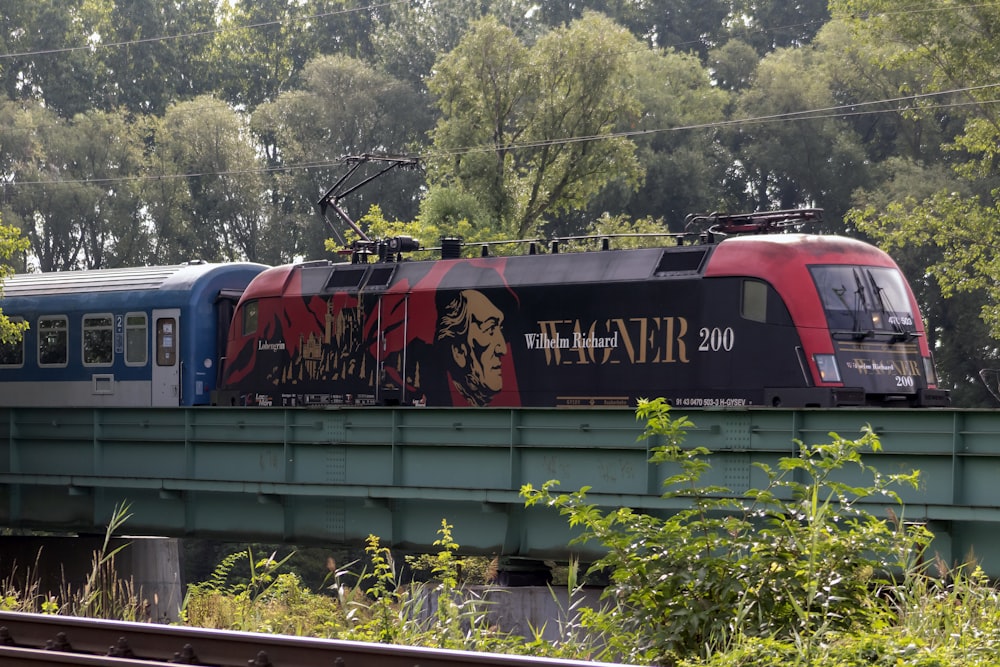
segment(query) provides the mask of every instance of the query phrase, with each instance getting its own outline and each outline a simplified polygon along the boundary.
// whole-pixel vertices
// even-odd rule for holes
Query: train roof
[[[495,256],[477,258],[412,260],[358,264],[315,261],[272,268],[258,276],[248,288],[245,297],[250,298],[296,294],[318,294],[359,291],[375,292],[397,285],[407,284],[413,289],[426,273],[443,273],[457,267],[466,267],[469,271],[462,277],[468,281],[463,286],[483,288],[546,284],[595,283],[642,280],[654,275],[697,273],[713,246],[688,246],[668,254],[661,248],[564,253],[540,255]]]
[[[583,284],[734,275],[752,276],[773,282],[789,278],[796,280],[808,279],[806,265],[848,263],[881,266],[896,266],[884,252],[866,242],[846,237],[792,233],[738,236],[713,243],[634,249],[602,250],[453,259],[410,260],[356,264],[315,261],[272,268],[258,276],[247,289],[246,298],[299,294],[325,294],[342,291],[361,291],[374,292],[396,286],[437,285],[434,281],[421,283],[421,277],[431,271],[442,274],[459,265],[469,268],[461,277],[464,287],[515,287],[527,285]]]
[[[267,267],[251,263],[209,263],[195,261],[177,265],[70,271],[30,274],[16,274],[4,280],[2,286],[2,299],[81,293],[126,292],[161,290],[189,290],[208,275],[242,274],[248,271],[259,272]]]
[[[838,264],[855,264],[899,268],[889,255],[875,246],[854,238],[829,235],[795,234],[772,234],[768,235],[737,237],[721,242],[706,272],[706,276],[741,275],[754,275],[774,282],[808,280],[808,274],[804,272],[809,265]]]

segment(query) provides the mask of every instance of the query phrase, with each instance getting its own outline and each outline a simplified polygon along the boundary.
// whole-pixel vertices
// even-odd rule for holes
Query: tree
[[[210,50],[211,60],[217,73],[218,91],[224,99],[236,107],[251,111],[264,102],[274,100],[280,92],[291,87],[307,61],[318,53],[318,42],[311,33],[306,19],[312,7],[299,2],[284,0],[243,0],[235,3],[221,3],[219,21],[221,30],[217,32]]]
[[[719,88],[734,92],[742,91],[751,86],[760,58],[752,46],[738,39],[732,39],[709,52],[708,63],[714,80]]]
[[[588,14],[577,22],[544,35],[531,47],[521,44],[514,32],[491,16],[477,22],[455,50],[438,60],[429,85],[442,114],[432,134],[434,148],[427,161],[432,188],[448,188],[478,196],[488,210],[493,231],[499,235],[520,238],[537,234],[547,215],[583,207],[614,178],[636,187],[642,174],[632,142],[611,132],[638,115],[632,54],[643,48],[623,28],[596,14]]]
[[[980,312],[993,337],[1000,337],[1000,254],[996,248],[996,218],[1000,208],[1000,115],[994,103],[999,46],[993,36],[1000,17],[1000,10],[993,4],[980,5],[951,1],[920,6],[893,0],[836,0],[830,4],[833,13],[851,27],[856,42],[867,50],[873,64],[900,75],[902,94],[915,95],[907,115],[951,129],[944,135],[943,156],[956,172],[952,182],[942,183],[931,193],[924,186],[909,193],[900,193],[884,206],[863,205],[850,218],[858,228],[900,252],[918,253],[927,260],[924,273],[936,281],[945,299],[961,292],[985,297]],[[968,346],[970,358],[959,364],[952,353],[938,357],[955,364],[947,374],[956,387],[972,386],[974,370],[968,363],[978,364],[996,356],[995,346],[981,340]],[[938,309],[953,324],[966,321],[960,307],[972,300],[964,299]],[[974,327],[953,330],[956,338],[972,332]]]
[[[77,181],[68,188],[73,192],[74,210],[72,218],[80,230],[80,264],[87,268],[103,268],[141,264],[147,254],[148,232],[138,223],[143,206],[139,193],[137,178],[145,166],[142,123],[132,122],[124,112],[92,111],[76,117],[57,138],[65,153],[61,160],[66,166],[67,175]]]
[[[453,50],[475,22],[489,15],[494,16],[521,38],[533,41],[539,30],[538,22],[532,19],[534,4],[527,0],[437,0],[430,2],[388,4],[373,36],[374,58],[385,71],[421,90],[425,88],[425,79],[429,76],[438,57]]]
[[[635,36],[654,48],[670,48],[682,52],[692,52],[703,57],[710,47],[718,44],[724,34],[726,20],[731,2],[724,0],[647,0],[641,3],[630,0],[586,0],[582,2],[567,2],[563,0],[542,0],[538,3],[540,17],[546,23],[553,26],[564,25],[578,19],[588,10],[602,13],[629,29]]]
[[[728,30],[730,37],[738,39],[754,46],[761,56],[779,48],[798,47],[808,44],[829,19],[830,15],[826,0],[798,0],[792,3],[785,0],[733,0],[730,4]]]
[[[36,165],[43,161],[44,145],[38,129],[59,124],[59,120],[53,112],[40,103],[9,101],[1,101],[0,106],[0,126],[3,130],[0,134],[0,174],[5,185],[5,199],[8,203],[17,182],[19,170],[31,165]]]
[[[152,217],[162,247],[158,253],[163,259],[174,260],[204,259],[210,261],[261,260],[262,254],[259,244],[269,235],[262,176],[264,164],[252,139],[245,119],[223,102],[208,95],[170,107],[165,115],[156,143],[157,158],[170,170],[164,173],[179,182],[160,192],[165,196],[152,207]],[[185,258],[179,253],[190,253]],[[179,190],[182,183],[186,190]]]
[[[78,44],[92,44],[96,80],[94,86],[87,91],[94,107],[107,111],[124,108],[133,113],[163,114],[169,104],[179,99],[188,99],[207,91],[206,67],[212,60],[207,57],[206,48],[211,40],[210,33],[217,28],[214,0],[83,0],[81,17],[86,39]]]
[[[28,250],[29,244],[16,227],[0,224],[0,296],[2,296],[2,284],[4,279],[12,275],[14,271],[9,262]],[[0,311],[0,344],[16,343],[28,327],[28,323],[23,321],[12,321]]]
[[[413,147],[419,147],[430,125],[430,112],[426,99],[410,85],[357,59],[341,55],[320,57],[308,63],[303,72],[300,88],[283,93],[272,103],[262,105],[253,115],[252,124],[256,134],[265,140],[265,150],[275,175],[270,188],[271,205],[284,222],[282,227],[294,229],[295,237],[284,237],[293,243],[284,249],[309,257],[322,257],[324,239],[330,234],[316,213],[315,202],[348,171],[341,158],[366,154],[405,155]],[[388,217],[411,220],[416,216],[423,176],[419,171],[396,171],[374,181],[352,194],[347,206],[354,217],[359,217],[377,203]]]
[[[898,70],[914,63],[920,63],[928,75],[909,84],[910,92],[933,92],[970,88],[961,91],[962,97],[978,104],[974,107],[976,116],[995,119],[1000,114],[989,101],[994,98],[995,79],[1000,46],[995,37],[996,26],[1000,16],[1000,8],[991,3],[970,3],[963,0],[943,0],[939,2],[912,3],[906,0],[830,0],[831,15],[848,23],[860,41],[869,45],[885,45],[878,51],[882,67]]]
[[[592,201],[585,211],[587,223],[607,212],[621,212],[634,218],[655,217],[665,219],[675,231],[681,231],[685,217],[692,212],[724,209],[719,187],[733,158],[720,142],[719,130],[712,126],[724,119],[731,96],[712,84],[709,73],[694,56],[669,50],[645,50],[635,55],[636,94],[642,109],[641,117],[632,127],[622,124],[617,129],[624,131],[634,128],[639,131],[633,141],[637,148],[637,156],[647,176],[638,190],[626,179],[616,179]],[[561,231],[568,234],[579,233],[579,229],[568,228]]]
[[[941,113],[934,111],[938,103],[934,98],[909,100],[905,96],[919,92],[919,84],[932,78],[930,63],[913,60],[899,63],[896,55],[899,45],[867,39],[844,20],[834,18],[820,30],[813,43],[833,95],[834,102],[845,110],[843,121],[851,127],[861,142],[870,162],[877,163],[898,158],[920,161],[929,164],[954,162],[958,155],[945,147],[962,131],[966,116],[959,106],[950,105],[956,98],[947,99]],[[886,62],[898,62],[894,67],[886,67]]]
[[[735,116],[743,120],[730,133],[729,148],[737,158],[732,166],[727,184],[731,201],[744,201],[745,210],[787,209],[802,206],[819,206],[826,209],[828,219],[837,220],[849,207],[851,192],[867,183],[866,162],[863,149],[848,125],[829,113],[802,113],[811,110],[828,109],[836,105],[826,53],[813,47],[780,49],[761,60],[752,85],[739,95]]]
[[[304,10],[308,16],[308,22],[302,25],[310,31],[318,50],[317,55],[326,55],[339,54],[364,60],[373,63],[377,61],[377,49],[374,43],[376,31],[384,15],[400,5],[411,3],[359,3],[354,0],[307,0],[303,3],[298,0],[294,0],[304,5]]]
[[[89,109],[96,86],[96,63],[89,51],[87,25],[82,16],[83,0],[0,0],[0,25],[4,26],[0,40],[4,54],[10,54],[2,60],[2,81],[9,100],[44,100],[46,107],[68,119]]]
[[[19,111],[7,105],[3,113],[17,125],[9,146],[14,149],[3,168],[10,184],[5,210],[9,221],[21,229],[30,241],[39,268],[43,271],[120,266],[144,255],[141,239],[143,230],[134,223],[143,207],[135,188],[137,177],[143,166],[142,136],[137,126],[120,113],[92,112],[78,115],[70,121],[63,120],[38,107]]]

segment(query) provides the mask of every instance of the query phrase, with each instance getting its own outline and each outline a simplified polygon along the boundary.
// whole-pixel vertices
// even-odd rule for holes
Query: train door
[[[181,385],[181,370],[179,329],[180,309],[175,309],[153,310],[153,332],[152,399],[152,406],[177,406],[182,402]]]
[[[376,361],[379,379],[376,385],[376,394],[375,399],[377,404],[389,406],[405,405],[408,399],[406,387],[407,383],[407,351],[409,316],[409,297],[403,295],[401,312],[398,304],[387,304],[384,297],[380,296],[376,312],[378,336],[376,348]],[[402,321],[390,321],[390,313],[394,313],[393,318],[401,315]]]

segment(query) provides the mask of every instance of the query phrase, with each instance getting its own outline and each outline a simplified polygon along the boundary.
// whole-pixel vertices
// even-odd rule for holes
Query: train
[[[519,242],[528,250],[498,257],[490,244],[480,244],[473,258],[461,239],[442,239],[438,256],[419,260],[420,243],[408,237],[354,242],[350,262],[313,261],[269,268],[251,280],[234,311],[214,402],[218,405],[271,407],[396,406],[497,407],[632,407],[641,399],[663,397],[673,406],[686,408],[879,406],[884,407],[941,407],[949,405],[949,393],[938,386],[932,354],[914,295],[898,266],[885,252],[858,239],[803,233],[797,227],[821,216],[817,209],[692,217],[700,228],[671,236],[657,247],[613,248],[609,237],[584,252],[565,252],[569,240]]]
[[[900,269],[886,253],[857,239],[787,230],[820,214],[814,209],[693,217],[711,223],[699,231],[666,235],[667,242],[639,248],[613,248],[615,237],[516,242],[526,251],[497,256],[494,243],[465,244],[461,239],[442,239],[440,247],[428,249],[410,237],[356,241],[349,250],[350,261],[307,261],[272,267],[250,262],[217,264],[195,261],[171,266],[15,275],[4,281],[0,312],[31,325],[20,342],[0,345],[0,406],[233,406],[282,407],[393,406],[500,407],[633,407],[642,398],[664,397],[674,407],[947,407],[949,393],[938,386],[933,360],[916,301]]]
[[[251,280],[268,267],[253,263],[217,264],[193,261],[171,266],[58,272],[14,275],[3,281],[0,311],[15,321],[28,322],[29,328],[17,343],[0,344],[0,406],[12,407],[142,407],[210,405],[217,386],[219,360],[236,305]]]

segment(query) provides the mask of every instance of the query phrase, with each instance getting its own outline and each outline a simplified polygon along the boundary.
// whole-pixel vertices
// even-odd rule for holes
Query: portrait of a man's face
[[[447,304],[439,320],[437,340],[449,346],[448,358],[451,378],[455,388],[473,405],[480,406],[486,405],[503,388],[502,359],[507,352],[507,343],[503,334],[503,313],[481,292],[474,290],[463,290]]]

